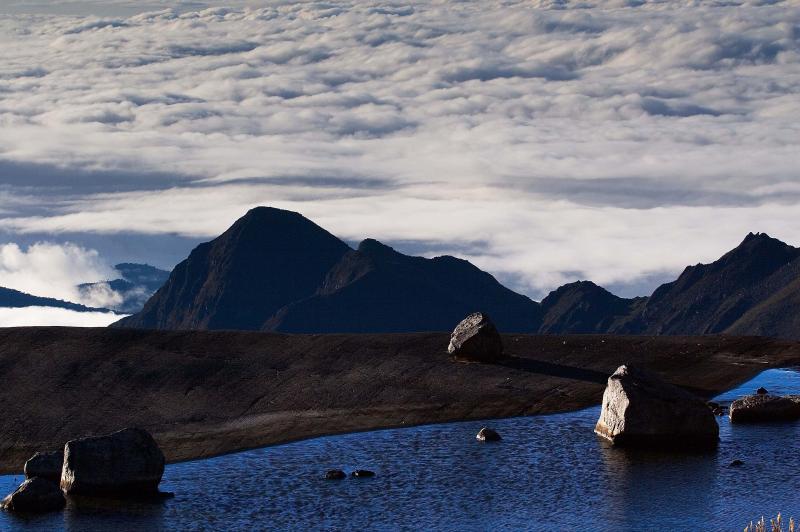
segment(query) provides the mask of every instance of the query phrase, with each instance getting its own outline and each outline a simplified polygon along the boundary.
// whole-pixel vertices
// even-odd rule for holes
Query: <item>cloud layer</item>
[[[124,317],[113,313],[91,312],[77,312],[64,309],[48,307],[26,307],[24,308],[0,308],[0,327],[39,326],[100,327],[105,327]]]
[[[575,277],[622,285],[674,273],[689,263],[714,259],[752,231],[763,231],[799,244],[800,176],[796,144],[800,135],[800,7],[790,2],[709,2],[477,1],[453,2],[282,2],[261,10],[242,7],[183,12],[169,10],[116,18],[17,15],[0,17],[0,199],[0,230],[16,234],[103,233],[179,234],[189,237],[214,237],[252,205],[268,204],[300,211],[344,238],[356,240],[369,236],[393,242],[406,251],[455,252],[535,296]]]
[[[50,243],[36,243],[24,249],[15,244],[0,245],[0,286],[14,289],[34,295],[56,298],[95,307],[107,305],[113,298],[113,293],[91,293],[81,294],[77,288],[78,284],[115,278],[116,272],[102,261],[97,251],[87,249],[71,244],[62,245]]]

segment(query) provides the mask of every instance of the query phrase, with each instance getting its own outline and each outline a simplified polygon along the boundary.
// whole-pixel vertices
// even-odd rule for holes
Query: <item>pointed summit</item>
[[[350,249],[346,244],[298,213],[267,207],[258,207],[249,211],[220,236],[195,248],[187,259],[175,268],[166,284],[148,301],[141,312],[120,321],[116,325],[124,327],[180,329],[234,329],[257,330],[280,308],[294,301],[313,295],[331,267],[339,261]]]

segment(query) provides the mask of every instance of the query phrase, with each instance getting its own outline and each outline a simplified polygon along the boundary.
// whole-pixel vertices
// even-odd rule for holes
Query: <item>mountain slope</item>
[[[625,299],[614,295],[590,281],[579,281],[565,285],[550,293],[541,303],[543,318],[539,332],[543,334],[581,334],[613,332],[625,326],[630,321],[636,319],[636,311],[645,302],[646,298]]]
[[[175,267],[165,285],[156,292],[139,313],[122,320],[114,325],[125,327],[166,329],[226,329],[257,330],[279,309],[292,302],[313,295],[329,270],[350,249],[345,243],[297,213],[264,207],[251,210],[219,237],[194,249],[188,258]]]
[[[108,312],[108,310],[103,308],[93,308],[78,304],[52,298],[34,296],[26,293],[11,289],[0,287],[0,308],[20,308],[36,306],[39,307],[49,307],[60,308],[80,312]]]
[[[362,242],[357,250],[349,252],[329,273],[318,294],[305,300],[294,303],[283,309],[265,325],[265,329],[286,332],[404,332],[433,330],[448,331],[466,315],[479,310],[489,314],[499,329],[505,332],[534,332],[540,320],[539,307],[535,302],[502,286],[495,278],[466,261],[447,256],[430,259],[406,256],[375,240],[369,239]]]
[[[639,323],[623,329],[622,332],[653,334],[710,334],[727,332],[746,313],[770,297],[783,286],[770,279],[800,256],[800,250],[767,235],[749,233],[741,244],[713,263],[696,265],[687,268],[676,281],[661,286],[652,295],[642,309]]]
[[[366,240],[355,250],[297,213],[261,207],[250,211],[217,239],[199,246],[172,273],[168,281],[145,305],[141,312],[117,322],[116,327],[168,329],[217,329],[264,330],[287,332],[407,332],[449,330],[467,314],[480,310],[490,314],[502,332],[533,332],[538,328],[540,317],[538,304],[504,287],[491,276],[466,261],[450,257],[424,258],[406,256],[374,240]]]

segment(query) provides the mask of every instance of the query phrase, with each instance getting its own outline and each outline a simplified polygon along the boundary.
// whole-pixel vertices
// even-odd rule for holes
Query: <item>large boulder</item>
[[[729,409],[729,415],[731,423],[745,423],[779,421],[786,421],[800,419],[800,396],[778,396],[759,394],[743,397],[732,402]]]
[[[0,508],[13,512],[30,513],[41,513],[62,510],[66,504],[65,497],[57,483],[43,478],[35,477],[26,480],[11,494],[0,502]]]
[[[164,471],[165,459],[163,454],[155,441],[149,433],[141,429],[128,428],[105,436],[87,438],[70,441],[65,445],[64,463],[61,478],[61,488],[69,495],[121,496],[146,497],[156,494]]]
[[[501,337],[491,319],[483,313],[473,313],[460,322],[452,333],[448,351],[451,355],[460,360],[484,362],[493,362],[503,357],[503,346]]]
[[[713,414],[703,400],[677,387],[660,380],[655,374],[637,367],[625,365],[619,367],[609,379],[603,397],[601,414],[595,428],[596,433],[618,446],[633,446],[669,449],[691,449],[702,450],[715,448],[718,444],[719,428]]]
[[[24,473],[27,479],[35,477],[45,478],[56,483],[60,482],[64,458],[64,452],[62,448],[61,450],[50,452],[38,452],[31,457],[24,465]]]

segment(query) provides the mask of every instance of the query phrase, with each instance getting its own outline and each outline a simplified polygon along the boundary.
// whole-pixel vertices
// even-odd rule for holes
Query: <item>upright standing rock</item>
[[[68,494],[108,496],[149,496],[156,493],[164,471],[165,459],[157,444],[149,433],[141,429],[128,428],[106,436],[86,438],[71,441],[66,444],[63,469],[61,479],[61,488]]]
[[[0,507],[9,511],[27,513],[41,513],[62,510],[66,504],[65,498],[57,483],[43,478],[36,477],[25,480],[15,491],[0,502]]]
[[[448,352],[458,359],[471,361],[490,362],[500,359],[503,355],[503,346],[501,337],[496,328],[488,316],[481,313],[473,313],[458,324],[451,336]]]
[[[36,452],[24,465],[24,472],[27,479],[38,477],[53,481],[58,484],[60,481],[63,465],[64,457],[64,452],[62,448],[61,450],[52,452]]]
[[[623,365],[610,377],[603,398],[601,415],[594,430],[597,434],[620,446],[636,446],[672,449],[714,449],[718,444],[719,428],[713,414],[703,400],[677,387],[660,380],[656,375],[640,368]]]

